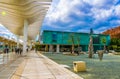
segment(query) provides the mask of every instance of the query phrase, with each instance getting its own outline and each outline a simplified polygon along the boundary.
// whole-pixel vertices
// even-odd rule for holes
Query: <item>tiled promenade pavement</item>
[[[8,70],[12,72],[12,74],[10,74],[7,76],[8,72],[6,72],[2,73],[4,75],[2,76],[0,76],[0,79],[84,79],[82,78],[70,71],[62,67],[58,64],[46,57],[39,53],[38,54],[33,51],[32,51],[28,53],[26,57],[20,57],[8,67]],[[7,77],[4,76],[6,74]],[[1,73],[0,74],[1,75]]]
[[[7,54],[4,53],[0,54],[0,66],[4,64],[7,64],[14,60],[19,56],[14,54],[16,53],[12,52],[11,52]]]
[[[15,55],[15,53],[13,52],[11,52],[7,54],[0,54],[0,79],[7,79],[11,78],[9,77],[12,76],[12,75],[15,71],[17,67],[18,67],[21,62],[19,61],[22,61],[20,56],[19,55]],[[17,59],[17,60],[16,61],[16,59]],[[13,64],[13,62],[14,62],[14,63]]]

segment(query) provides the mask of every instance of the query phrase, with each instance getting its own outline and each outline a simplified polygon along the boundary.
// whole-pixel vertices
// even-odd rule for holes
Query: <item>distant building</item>
[[[110,29],[102,33],[104,34],[108,34],[112,37],[110,38],[120,38],[120,26],[118,26],[118,27]]]
[[[91,34],[87,33],[82,33],[72,32],[68,32],[56,31],[44,30],[42,34],[42,44],[41,44],[43,47],[45,51],[51,51],[58,52],[67,51],[71,51],[72,47],[73,43],[74,44],[74,48],[77,48],[79,45],[82,49],[82,51],[88,51],[88,47],[90,39],[90,36]],[[110,37],[109,35],[97,34],[92,34],[92,38],[93,36],[93,43],[94,51],[98,50],[102,50],[104,46],[104,44],[102,42],[102,38],[105,38],[106,40],[106,46],[108,46],[110,42]]]

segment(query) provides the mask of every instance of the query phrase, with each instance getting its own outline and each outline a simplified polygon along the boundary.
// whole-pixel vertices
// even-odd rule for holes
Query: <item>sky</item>
[[[7,29],[1,24],[0,25],[0,36],[4,37],[8,39],[10,39],[14,38],[16,40],[17,39],[16,36]]]
[[[80,32],[89,33],[91,28],[93,29],[94,33],[101,33],[106,30],[119,26],[120,26],[120,0],[52,0],[51,6],[48,11],[46,15],[42,25],[41,30],[46,30],[63,31],[76,32]],[[13,37],[13,34],[9,32],[11,31],[5,30],[4,26],[0,24],[0,35],[8,37],[12,35]]]
[[[82,32],[89,33],[91,28],[93,29],[94,33],[101,33],[106,30],[109,29],[119,26],[120,26],[120,0],[53,0],[52,4],[43,22],[41,30],[50,30],[61,31],[78,32]]]
[[[1,23],[0,25],[0,36],[4,36],[5,35],[10,34],[10,31],[5,28]]]

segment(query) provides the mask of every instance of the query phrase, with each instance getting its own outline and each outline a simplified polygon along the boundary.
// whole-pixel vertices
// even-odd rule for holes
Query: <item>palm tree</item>
[[[78,44],[78,54],[81,50],[80,45],[80,38],[78,36],[77,40]]]
[[[90,36],[90,42],[88,48],[88,55],[89,53],[88,57],[91,58],[93,57],[93,39],[91,35]]]
[[[77,40],[78,44],[78,49],[80,45],[80,38],[78,36]]]
[[[104,44],[104,53],[106,49],[106,38],[104,36],[101,40],[102,44]]]
[[[88,57],[91,58],[93,57],[93,51],[94,53],[93,48],[93,41],[92,34],[94,33],[92,27],[90,30],[90,40],[88,48],[88,55],[89,53]]]
[[[72,45],[72,51],[70,52],[74,53],[74,38],[72,33],[71,37]]]

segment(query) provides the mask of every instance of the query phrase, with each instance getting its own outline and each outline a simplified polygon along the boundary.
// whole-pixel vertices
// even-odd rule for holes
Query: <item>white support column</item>
[[[28,29],[28,21],[26,20],[24,20],[24,31],[23,35],[24,33],[24,37],[23,50],[23,54],[25,54],[26,53],[27,43]]]
[[[19,37],[20,36],[16,35],[17,39],[17,48],[19,48]]]
[[[56,48],[56,52],[59,53],[60,51],[59,52],[60,47],[59,49],[60,45],[57,45]]]
[[[49,52],[53,52],[53,45],[50,45],[49,48]]]
[[[32,40],[30,43],[30,51],[32,48]]]
[[[48,52],[48,45],[45,45],[45,52]]]

